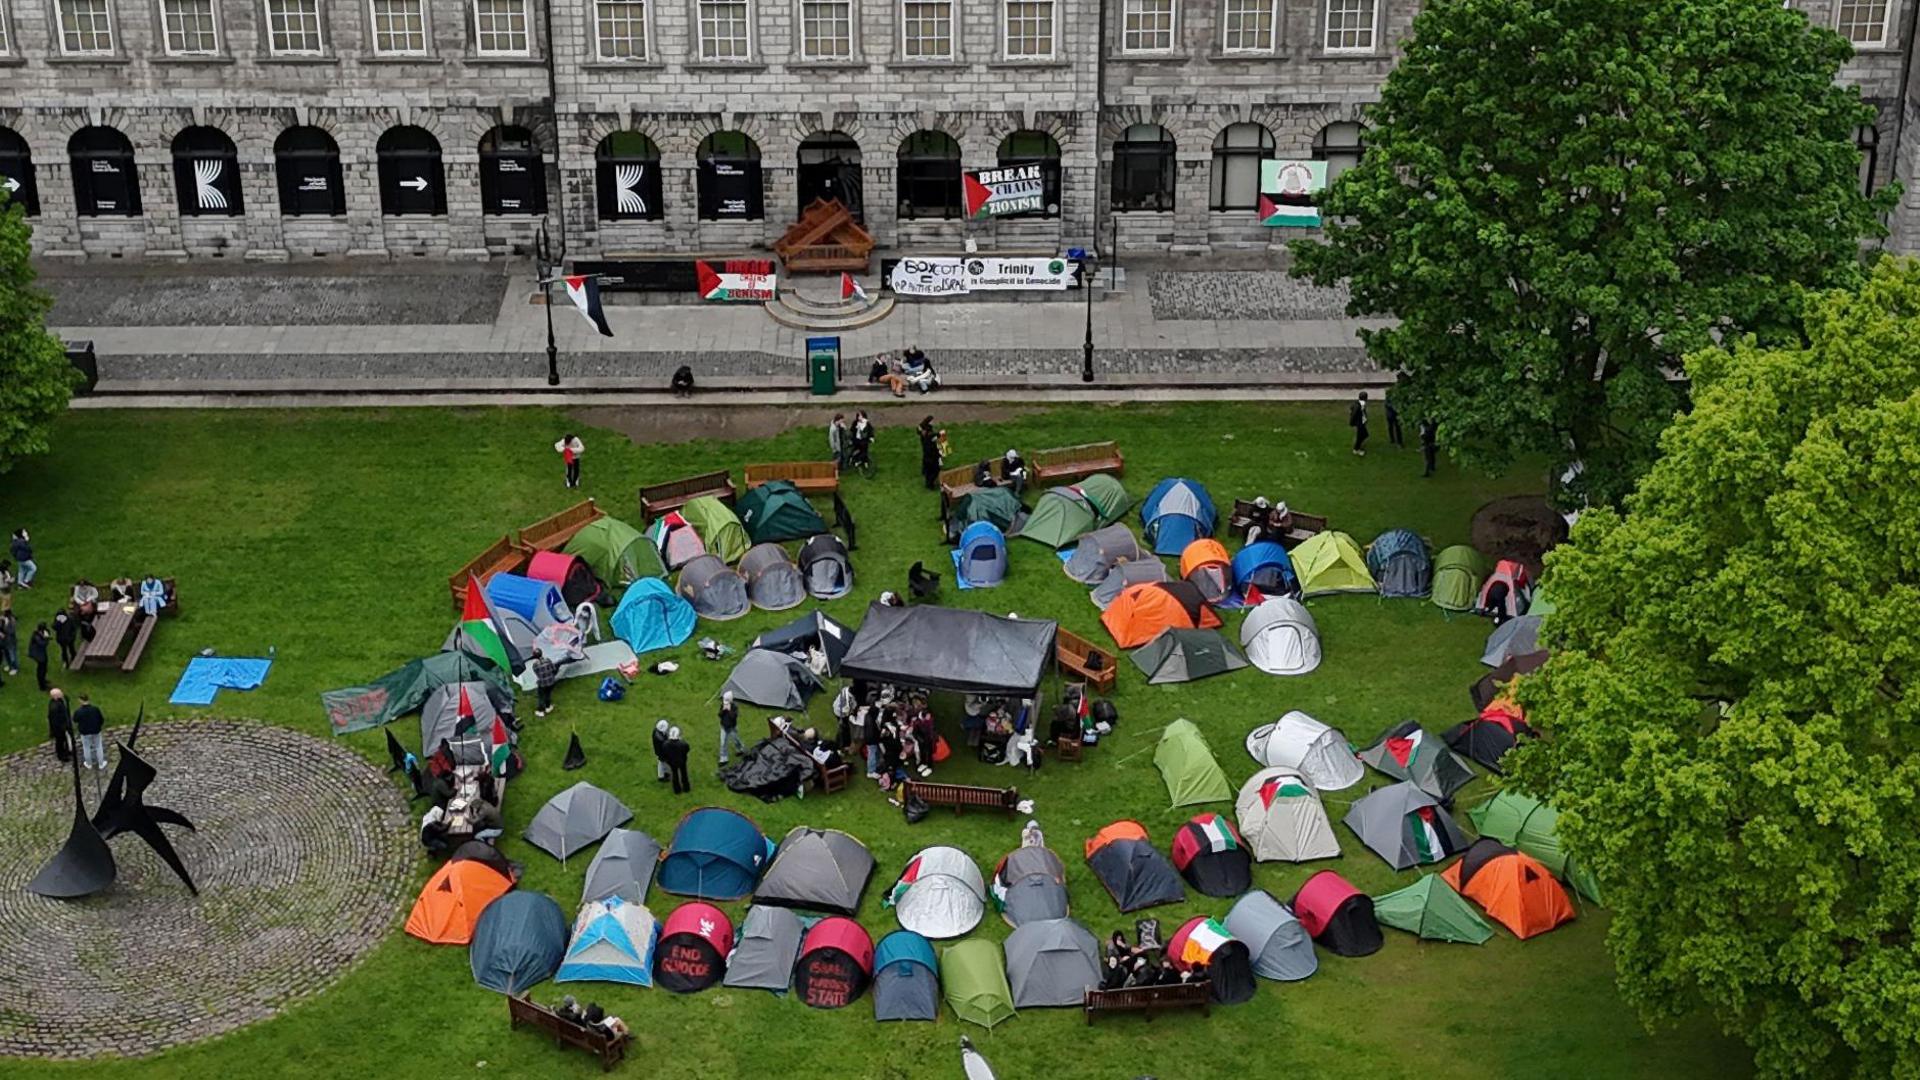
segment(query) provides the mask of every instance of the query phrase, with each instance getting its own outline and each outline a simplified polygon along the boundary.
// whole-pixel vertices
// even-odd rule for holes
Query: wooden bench
[[[539,551],[557,551],[585,526],[606,515],[597,506],[594,499],[590,498],[519,530],[516,545],[529,554]]]
[[[729,473],[725,471],[717,471],[659,484],[641,486],[639,490],[639,501],[643,524],[648,523],[660,516],[684,506],[695,498],[711,495],[730,505],[737,494]]]
[[[1290,509],[1283,518],[1275,520],[1272,507],[1261,509],[1252,500],[1236,499],[1228,521],[1228,529],[1238,537],[1244,537],[1247,530],[1257,525],[1263,532],[1290,549],[1310,537],[1326,530],[1328,526],[1328,518]]]
[[[978,486],[975,482],[979,462],[941,470],[938,475],[940,497],[940,515],[944,521],[956,500],[977,490]],[[996,483],[1005,483],[1005,462],[1002,457],[988,458],[989,471]]]
[[[1201,979],[1189,982],[1111,989],[1089,988],[1084,991],[1083,1006],[1086,1021],[1090,1026],[1096,1014],[1112,1012],[1145,1012],[1150,1022],[1154,1013],[1165,1010],[1197,1007],[1210,1017],[1210,980]]]
[[[793,484],[802,494],[810,496],[831,494],[839,490],[839,468],[836,462],[829,461],[755,464],[746,466],[744,472],[744,484],[749,489],[771,481],[784,480]]]
[[[917,795],[928,807],[943,806],[951,807],[958,813],[967,808],[998,810],[1011,813],[1017,809],[1019,798],[1017,789],[938,783],[909,780],[903,784],[902,805]]]
[[[830,767],[814,759],[815,781],[822,794],[832,794],[846,789],[852,771],[842,754],[842,764]],[[769,738],[783,739],[798,752],[806,754],[806,750],[798,738],[793,735],[790,729],[782,728],[770,717],[768,721]]]
[[[1084,679],[1102,694],[1112,692],[1117,680],[1117,656],[1070,631],[1060,627],[1056,633],[1055,663],[1063,673],[1070,672]]]
[[[610,1071],[622,1061],[631,1039],[630,1035],[615,1035],[600,1028],[571,1020],[524,997],[509,997],[510,1030],[526,1025],[552,1036],[556,1046],[577,1048],[599,1058],[604,1071]]]
[[[464,606],[470,578],[479,580],[483,586],[495,573],[516,571],[525,561],[528,554],[517,545],[511,534],[503,536],[449,577],[450,592],[453,605],[456,609]]]
[[[1073,483],[1098,473],[1109,472],[1120,476],[1124,471],[1124,460],[1119,448],[1113,441],[1034,451],[1028,462],[1033,482],[1039,485],[1056,485]]]

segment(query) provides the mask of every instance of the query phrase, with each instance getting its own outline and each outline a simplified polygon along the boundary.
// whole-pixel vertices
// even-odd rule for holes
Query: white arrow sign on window
[[[11,177],[5,177],[3,185],[8,192],[17,192],[22,186],[19,180]]]
[[[428,182],[422,177],[417,176],[410,180],[403,180],[399,182],[399,186],[411,188],[418,192],[424,192],[428,186]]]

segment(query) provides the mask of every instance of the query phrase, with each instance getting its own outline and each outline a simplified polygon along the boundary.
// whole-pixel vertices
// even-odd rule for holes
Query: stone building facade
[[[1299,231],[1264,227],[1257,209],[1263,159],[1323,159],[1332,175],[1358,158],[1363,118],[1417,9],[1414,0],[0,0],[0,176],[36,214],[36,249],[49,256],[280,258],[340,254],[479,258],[525,251],[544,222],[573,255],[744,254],[768,248],[815,197],[850,202],[884,250],[1050,254],[1071,247],[1188,253],[1278,249]],[[1916,110],[1908,86],[1913,0],[1791,0],[1812,19],[1841,30],[1859,50],[1844,73],[1881,112],[1861,136],[1866,183],[1920,174],[1905,128]],[[961,173],[1038,162],[1047,178],[1044,210],[1014,217],[966,220]],[[1920,189],[1892,222],[1897,250],[1920,248]]]

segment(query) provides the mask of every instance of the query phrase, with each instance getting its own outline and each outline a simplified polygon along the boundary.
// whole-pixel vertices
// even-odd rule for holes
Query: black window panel
[[[761,162],[756,158],[710,157],[700,161],[698,171],[698,216],[704,220],[758,220],[764,216]]]
[[[934,131],[920,131],[910,136],[901,146],[897,164],[897,210],[901,219],[962,217],[962,188],[959,145],[947,134]]]
[[[109,128],[93,127],[76,132],[69,145],[77,214],[81,216],[139,216],[141,212],[139,184],[131,145],[121,133]]]
[[[824,132],[810,136],[799,146],[796,171],[797,213],[802,212],[817,199],[837,201],[848,208],[857,221],[864,221],[864,189],[860,148],[854,140],[840,132]]]
[[[243,198],[237,153],[231,140],[217,129],[209,127],[192,127],[183,130],[174,140],[172,147],[176,192],[180,214],[184,216],[237,216],[243,213]]]
[[[999,146],[997,163],[1002,168],[1037,163],[1042,166],[1043,194],[1044,209],[1040,211],[1028,211],[1005,216],[1059,218],[1062,199],[1060,149],[1056,140],[1044,132],[1030,131],[1018,131],[1007,136]]]
[[[446,212],[445,184],[440,147],[432,135],[420,128],[394,128],[383,134],[377,147],[379,181],[383,213],[390,216],[443,216]]]
[[[600,157],[597,162],[596,176],[599,216],[601,220],[660,220],[663,216],[663,185],[659,160],[642,158]]]
[[[276,143],[276,173],[282,215],[290,216],[341,216],[346,212],[342,167],[336,144],[325,132],[315,128],[291,128]]]
[[[1112,206],[1115,211],[1168,211],[1173,208],[1175,171],[1175,147],[1171,141],[1145,142],[1122,141],[1115,144],[1112,183]]]
[[[0,128],[0,189],[6,190],[8,202],[22,206],[27,217],[38,216],[40,211],[35,172],[28,145],[22,137],[9,129]]]
[[[483,211],[490,215],[537,215],[546,213],[546,191],[542,155],[537,152],[500,151],[482,154],[480,159]]]

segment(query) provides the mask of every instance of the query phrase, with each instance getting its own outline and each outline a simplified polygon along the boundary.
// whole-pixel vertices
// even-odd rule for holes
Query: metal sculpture
[[[45,865],[27,885],[29,891],[42,896],[61,899],[74,899],[88,896],[103,890],[113,883],[118,872],[112,852],[86,814],[79,777],[79,753],[70,757],[73,782],[74,816],[69,835],[59,852]]]
[[[88,818],[80,788],[78,754],[72,763],[76,818],[65,845],[28,885],[29,891],[48,897],[70,899],[91,895],[107,888],[117,878],[117,864],[106,840],[127,831],[142,838],[196,896],[198,889],[160,825],[167,824],[195,830],[186,816],[165,807],[148,807],[144,802],[145,791],[157,777],[157,770],[134,750],[144,719],[144,705],[127,740],[118,744],[120,761],[94,814]]]

